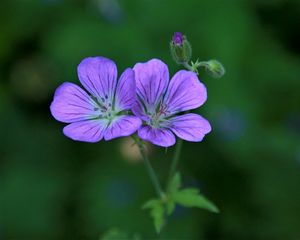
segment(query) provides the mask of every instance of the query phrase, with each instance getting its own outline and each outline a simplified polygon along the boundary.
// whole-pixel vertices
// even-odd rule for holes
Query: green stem
[[[181,64],[183,65],[183,66],[190,71],[194,71],[192,67],[192,66],[189,65],[188,62],[185,62]]]
[[[198,59],[195,63],[191,62],[191,65],[187,62],[182,63],[183,66],[190,71],[192,71],[196,73],[198,76],[198,68],[201,67],[205,67],[203,68],[208,69],[209,65],[210,64],[206,61],[203,61],[199,62]]]
[[[138,138],[134,138],[138,146],[146,168],[148,172],[148,174],[152,182],[154,187],[157,194],[160,199],[164,199],[165,197],[165,196],[164,192],[163,192],[157,177],[153,168],[145,151],[145,148],[143,142],[137,137]]]
[[[209,65],[208,61],[203,61],[199,62],[196,62],[197,66],[196,64],[196,68],[202,67],[206,70],[209,70]]]
[[[176,172],[177,167],[181,152],[183,143],[183,141],[182,139],[178,139],[177,142],[174,155],[172,161],[170,170],[169,175],[168,181],[167,190],[169,190],[171,182]]]

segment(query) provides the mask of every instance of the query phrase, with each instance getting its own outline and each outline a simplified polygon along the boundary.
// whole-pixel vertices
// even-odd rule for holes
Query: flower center
[[[99,118],[104,118],[109,120],[110,122],[118,113],[118,112],[114,110],[112,101],[110,99],[109,100],[107,95],[104,96],[106,97],[100,97],[102,98],[95,99],[97,103],[97,107],[94,108],[94,109],[97,113],[99,116]]]
[[[163,123],[167,121],[166,117],[169,115],[169,111],[167,110],[167,106],[163,104],[160,104],[159,107],[154,113],[148,115],[150,120],[149,120],[148,124],[154,128],[159,128],[163,126]]]

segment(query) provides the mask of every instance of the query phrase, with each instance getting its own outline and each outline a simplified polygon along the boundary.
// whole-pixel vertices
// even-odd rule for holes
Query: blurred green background
[[[28,240],[79,239],[98,239],[111,228],[116,228],[131,236],[138,236],[142,239],[226,239],[231,240],[252,239],[300,240],[300,60],[299,32],[300,0],[250,0],[246,1],[190,0],[181,1],[163,0],[1,0],[0,7],[0,161],[0,239]],[[186,34],[193,46],[193,59],[207,60],[213,58],[220,60],[228,70],[224,78],[215,81],[202,70],[199,77],[207,86],[209,98],[206,104],[197,111],[211,122],[214,130],[200,143],[185,143],[182,157],[179,165],[186,186],[196,186],[221,209],[221,214],[213,214],[202,210],[178,208],[161,234],[157,236],[147,212],[140,210],[141,205],[155,194],[143,165],[138,159],[129,138],[91,144],[71,141],[62,134],[63,124],[56,121],[50,114],[49,108],[55,88],[64,81],[78,82],[76,68],[83,57],[99,55],[114,59],[118,65],[119,73],[127,67],[157,57],[168,63],[171,76],[180,68],[172,60],[169,53],[169,42],[174,31],[181,31]],[[153,147],[151,151],[151,160],[160,177],[161,182],[165,182],[173,150]]]

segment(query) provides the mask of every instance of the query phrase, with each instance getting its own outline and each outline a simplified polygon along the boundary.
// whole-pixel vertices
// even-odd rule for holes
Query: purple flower
[[[152,142],[154,144],[165,147],[175,144],[175,134],[184,140],[198,142],[202,140],[205,135],[211,131],[211,127],[208,121],[199,115],[192,113],[177,115],[181,112],[197,108],[203,104],[207,98],[207,94],[205,86],[199,80],[194,72],[183,70],[177,72],[170,81],[168,67],[161,61],[157,59],[153,59],[145,63],[137,63],[134,67],[138,100],[132,110],[136,116],[138,116],[144,121],[145,125],[138,130],[138,134],[141,139]]]
[[[175,45],[181,45],[182,47],[183,43],[183,36],[181,32],[175,32],[173,36],[172,40]]]
[[[115,64],[112,60],[102,57],[90,57],[83,60],[78,67],[78,76],[81,83],[88,92],[88,93],[75,84],[68,82],[64,83],[56,90],[53,101],[50,107],[52,114],[56,120],[70,124],[64,127],[63,131],[66,136],[74,140],[88,142],[98,142],[104,137],[105,140],[110,140],[118,137],[132,135],[141,125],[141,120],[137,117],[128,115],[128,110],[130,110],[135,101],[135,87],[134,74],[133,70],[129,68],[124,71],[117,83],[117,69]]]

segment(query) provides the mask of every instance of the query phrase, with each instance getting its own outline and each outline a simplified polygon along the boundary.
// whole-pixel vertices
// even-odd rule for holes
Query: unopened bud
[[[174,60],[177,64],[181,64],[186,63],[189,61],[190,61],[192,53],[191,45],[190,44],[184,35],[180,32],[175,32],[172,39],[170,43],[170,48],[171,54]]]
[[[207,71],[212,77],[217,78],[221,78],[225,73],[225,69],[221,63],[219,61],[215,60],[210,60],[206,62],[205,61],[205,66]]]
[[[172,39],[173,43],[173,44],[182,46],[183,44],[183,36],[181,32],[175,32]]]

